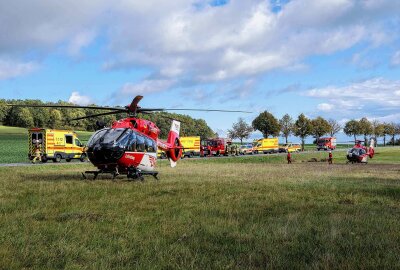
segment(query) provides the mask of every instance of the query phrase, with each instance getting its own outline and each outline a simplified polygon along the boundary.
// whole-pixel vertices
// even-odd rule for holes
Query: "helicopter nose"
[[[97,145],[97,146],[90,150],[92,150],[93,151],[88,151],[89,157],[90,160],[94,163],[112,163],[116,162],[122,157],[124,153],[124,149],[117,147],[105,145]]]

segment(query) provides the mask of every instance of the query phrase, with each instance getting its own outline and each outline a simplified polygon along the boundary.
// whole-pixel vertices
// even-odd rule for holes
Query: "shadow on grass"
[[[99,175],[94,181],[93,175],[87,175],[87,178],[85,179],[82,174],[84,172],[63,173],[51,172],[47,172],[42,174],[40,173],[21,173],[20,178],[24,181],[42,181],[49,182],[72,181],[88,182],[103,181],[111,181],[116,183],[121,182],[128,182],[137,183],[146,182],[146,180],[153,180],[153,177],[149,176],[144,176],[144,181],[128,179],[126,175],[120,175],[114,179],[112,178],[111,174],[103,174]]]

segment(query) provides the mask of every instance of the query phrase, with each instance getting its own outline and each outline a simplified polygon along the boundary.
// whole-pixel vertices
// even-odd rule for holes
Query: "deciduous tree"
[[[229,129],[228,132],[228,136],[232,139],[239,139],[241,144],[242,144],[243,140],[248,138],[253,130],[253,128],[248,124],[247,124],[243,118],[239,118],[237,122],[233,124],[232,129]]]
[[[314,118],[316,119],[311,120],[312,130],[312,134],[317,140],[321,137],[330,132],[330,127],[329,123],[325,119],[321,117]]]
[[[252,125],[252,126],[255,130],[259,130],[262,133],[265,138],[267,138],[270,136],[279,136],[280,126],[278,121],[270,112],[266,111],[265,111],[261,113],[253,120]]]
[[[350,136],[354,136],[354,141],[358,140],[357,139],[356,136],[361,134],[359,122],[355,120],[351,120],[347,122],[346,122],[345,126],[343,130],[346,135]]]
[[[333,119],[329,119],[328,122],[330,127],[329,132],[330,136],[333,137],[340,131],[342,127],[341,126],[337,121]]]
[[[287,145],[288,142],[288,138],[293,132],[293,128],[294,122],[292,118],[289,114],[285,114],[279,121],[280,126],[281,128],[280,130],[283,137],[285,137],[285,141]]]
[[[360,134],[364,135],[364,144],[367,145],[368,145],[368,140],[367,136],[372,134],[373,132],[373,128],[371,123],[366,117],[362,117],[359,122]]]
[[[294,132],[295,136],[297,136],[301,138],[302,146],[302,151],[304,151],[305,140],[306,138],[307,137],[312,134],[312,126],[311,122],[304,114],[300,114],[294,125]]]

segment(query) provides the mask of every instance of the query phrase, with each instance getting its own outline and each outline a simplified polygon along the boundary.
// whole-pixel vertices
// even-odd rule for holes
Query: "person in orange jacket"
[[[329,151],[328,158],[328,163],[331,164],[333,163],[333,156],[332,151]]]
[[[288,151],[287,154],[287,160],[288,164],[291,164],[292,162],[292,157],[290,151]]]

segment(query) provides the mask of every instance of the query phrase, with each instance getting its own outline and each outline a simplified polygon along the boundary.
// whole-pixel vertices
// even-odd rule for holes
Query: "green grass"
[[[22,128],[12,127],[0,126],[0,163],[17,163],[30,161],[28,159],[28,133],[27,129]],[[77,131],[78,136],[84,143],[88,140],[92,133],[84,131]]]
[[[335,164],[300,162],[313,156],[301,154],[295,155],[297,162],[289,166],[269,155],[253,159],[243,158],[183,160],[173,169],[168,167],[166,160],[160,163],[160,182],[147,177],[145,182],[109,181],[103,178],[96,181],[82,181],[80,171],[93,168],[88,164],[75,165],[41,165],[30,167],[0,168],[0,268],[9,269],[34,268],[60,269],[64,268],[119,269],[141,268],[146,269],[235,269],[250,268],[254,269],[345,268],[400,268],[400,189],[398,149],[381,151],[379,158],[392,164],[379,164],[378,158],[365,165],[346,165],[340,160]]]

